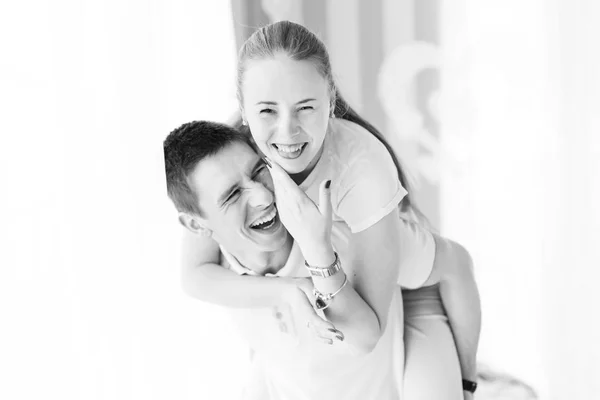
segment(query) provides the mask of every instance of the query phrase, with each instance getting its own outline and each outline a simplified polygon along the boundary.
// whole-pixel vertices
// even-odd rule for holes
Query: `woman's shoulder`
[[[387,153],[385,146],[373,134],[363,127],[356,123],[342,118],[332,118],[332,127],[331,131],[333,140],[340,151],[345,151],[352,154],[361,154],[373,156],[377,156],[381,153]]]
[[[331,134],[332,144],[331,149],[335,154],[330,154],[346,167],[355,166],[359,163],[378,162],[393,163],[391,156],[386,148],[381,141],[365,128],[351,121],[340,118],[335,118],[331,120],[332,125]]]

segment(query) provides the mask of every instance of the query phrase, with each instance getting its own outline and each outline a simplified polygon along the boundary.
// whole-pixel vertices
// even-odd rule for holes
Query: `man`
[[[192,122],[174,130],[164,142],[168,192],[179,212],[180,222],[193,233],[211,236],[220,246],[222,254],[221,264],[231,271],[231,284],[216,303],[244,308],[233,311],[234,316],[256,355],[254,363],[260,378],[255,380],[251,398],[311,399],[315,398],[398,399],[397,379],[402,377],[403,344],[402,307],[399,294],[393,303],[385,331],[375,335],[372,327],[379,324],[370,309],[351,285],[342,286],[327,311],[327,322],[323,311],[315,312],[311,303],[316,303],[312,292],[313,284],[303,264],[311,255],[301,253],[280,220],[274,201],[272,178],[265,165],[244,137],[230,127],[210,122]],[[334,252],[329,242],[320,247],[318,242],[311,249]],[[426,283],[431,284],[439,280],[439,271],[432,274]],[[263,277],[270,275],[279,277],[275,279]]]

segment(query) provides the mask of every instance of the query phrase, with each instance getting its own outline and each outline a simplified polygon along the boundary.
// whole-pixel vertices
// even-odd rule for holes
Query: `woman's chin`
[[[308,164],[304,157],[302,156],[298,158],[294,159],[288,159],[281,157],[277,156],[274,160],[279,165],[290,175],[299,174],[303,172],[307,168]]]

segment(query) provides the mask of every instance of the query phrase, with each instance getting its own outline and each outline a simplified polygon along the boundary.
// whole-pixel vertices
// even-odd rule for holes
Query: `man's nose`
[[[253,207],[260,208],[267,208],[272,204],[274,200],[274,196],[273,192],[262,183],[258,182],[253,182],[248,201],[248,204]]]

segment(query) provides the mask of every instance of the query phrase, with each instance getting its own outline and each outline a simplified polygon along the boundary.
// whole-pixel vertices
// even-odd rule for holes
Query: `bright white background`
[[[229,1],[36,1],[0,6],[0,175],[2,188],[0,196],[0,399],[231,399],[238,391],[237,379],[244,374],[246,351],[220,310],[185,297],[179,285],[179,227],[165,191],[161,141],[177,125],[195,119],[225,120],[236,107],[234,92],[235,48]],[[597,270],[600,266],[600,86],[598,46],[600,11],[596,2],[529,1],[492,2],[465,0],[444,4],[442,16],[444,75],[441,108],[445,149],[441,230],[468,246],[477,264],[484,306],[484,333],[480,358],[533,384],[546,399],[589,399],[600,392]]]
[[[180,230],[175,210],[166,195],[161,141],[179,124],[198,118],[224,120],[236,110],[234,87],[236,53],[229,1],[60,1],[21,2],[0,7],[1,66],[0,73],[2,128],[0,171],[2,184],[0,274],[0,399],[230,399],[240,387],[232,377],[242,377],[247,354],[221,312],[185,296],[180,286],[179,259]]]
[[[442,232],[466,245],[473,255],[482,299],[483,323],[479,360],[521,379],[533,386],[544,399],[588,399],[600,397],[600,298],[598,284],[600,261],[600,138],[600,2],[584,0],[568,1],[555,0],[503,1],[460,0],[442,3],[442,138],[445,156],[442,166]]]

